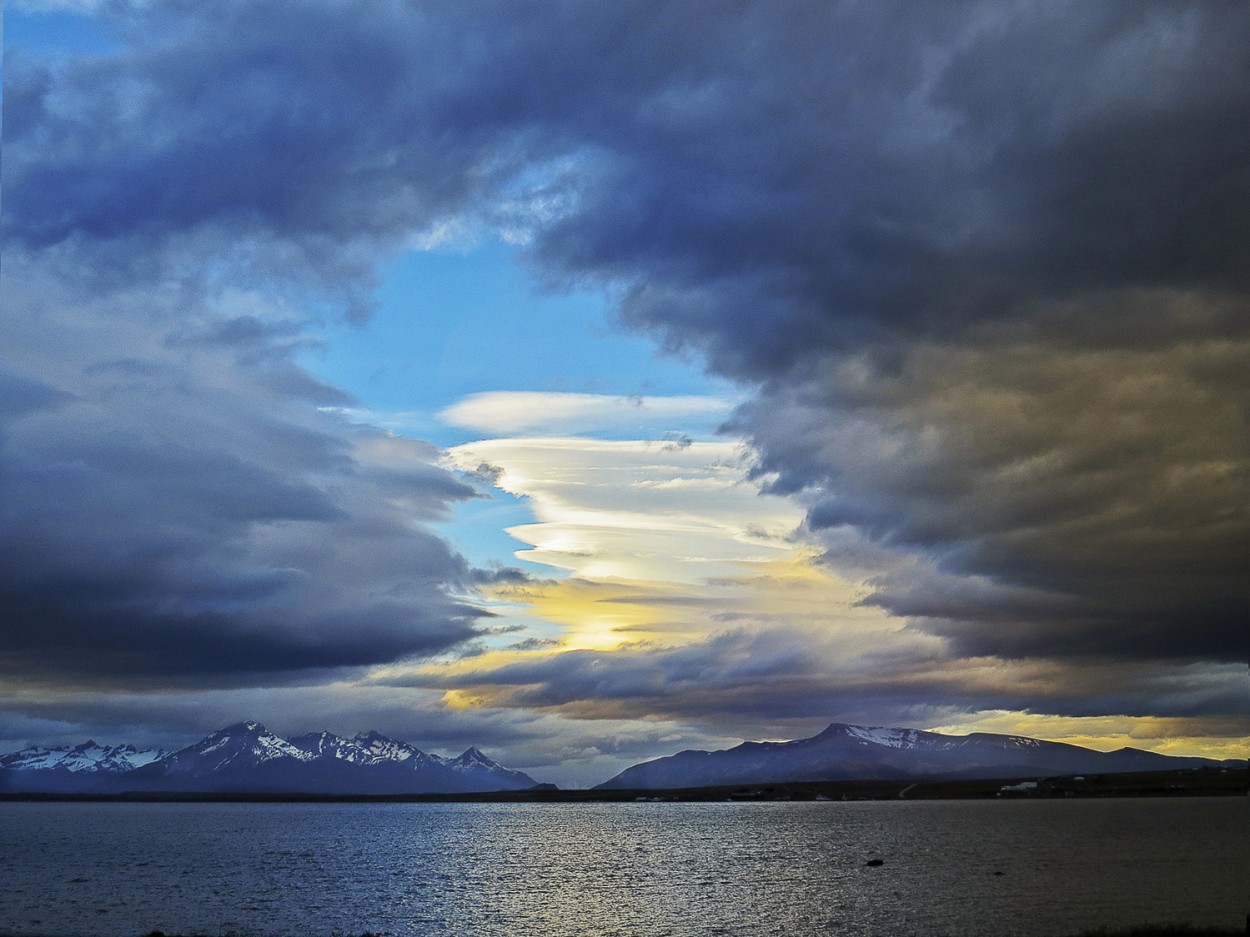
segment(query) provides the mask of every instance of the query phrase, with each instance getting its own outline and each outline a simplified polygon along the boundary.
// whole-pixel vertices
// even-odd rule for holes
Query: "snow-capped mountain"
[[[498,779],[505,779],[515,786],[508,789],[521,789],[534,786],[533,779],[521,771],[505,768],[489,758],[475,746],[468,749],[455,759],[439,759],[446,767],[470,783],[493,783]]]
[[[314,755],[273,734],[258,723],[249,721],[224,728],[188,747],[175,752],[160,761],[165,771],[189,773],[219,772],[256,766],[278,759],[293,759],[297,761],[311,761]]]
[[[323,731],[286,741],[255,722],[243,722],[220,730],[191,745],[171,753],[137,753],[132,746],[118,746],[109,764],[121,764],[122,755],[133,751],[134,763],[111,771],[100,768],[81,773],[72,784],[69,768],[53,770],[40,767],[52,757],[47,749],[31,748],[0,759],[0,790],[28,791],[35,790],[94,792],[223,792],[361,794],[451,793],[526,789],[538,783],[522,772],[502,767],[473,747],[454,759],[428,754],[408,744],[369,731],[348,740]],[[87,743],[65,752],[92,751],[100,747]]]
[[[0,768],[23,770],[62,770],[73,773],[117,773],[130,770],[163,757],[165,753],[157,749],[141,750],[132,745],[102,746],[90,740],[76,746],[65,746],[51,749],[35,746],[0,757]]]
[[[834,723],[813,738],[774,742],[745,742],[731,749],[711,752],[690,750],[633,766],[600,785],[599,789],[663,789],[823,780],[886,779],[934,777],[1002,777],[1174,769],[1222,764],[1208,759],[1174,757],[1128,748],[1106,753],[1067,744],[1016,736],[976,733],[964,737],[912,729],[856,726]]]
[[[347,739],[323,731],[295,738],[291,742],[295,747],[317,758],[327,758],[364,766],[370,766],[395,762],[408,762],[415,766],[425,760],[439,760],[437,756],[429,755],[406,743],[392,739],[372,731]]]
[[[34,746],[0,757],[0,790],[40,790],[52,792],[76,792],[91,788],[105,778],[122,775],[164,757],[166,753],[155,749],[141,750],[132,745],[104,746],[90,740],[79,745],[50,748]]]

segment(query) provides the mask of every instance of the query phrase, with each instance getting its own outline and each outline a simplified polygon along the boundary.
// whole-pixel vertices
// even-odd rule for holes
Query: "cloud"
[[[1247,567],[1247,393],[1231,362],[1245,358],[1249,197],[1244,180],[1247,59],[1231,37],[1246,29],[1246,11],[1116,5],[1008,12],[973,4],[940,22],[918,11],[832,5],[803,15],[743,18],[754,39],[733,68],[713,54],[725,32],[683,37],[684,68],[653,64],[665,92],[602,97],[594,114],[626,112],[630,133],[612,137],[612,160],[582,204],[538,239],[539,257],[573,276],[623,282],[623,315],[679,346],[700,350],[720,372],[763,385],[733,425],[757,447],[776,491],[808,498],[811,528],[894,552],[901,561],[878,579],[874,602],[949,640],[957,654],[1092,661],[1111,654],[1180,661],[1246,659],[1243,570]]]
[[[1250,195],[1244,179],[1250,64],[1235,38],[1247,29],[1246,10],[1120,4],[1034,9],[968,4],[955,14],[831,4],[772,16],[760,8],[694,36],[670,20],[684,54],[680,66],[644,31],[648,68],[621,95],[591,84],[601,96],[574,123],[610,151],[575,210],[544,231],[534,247],[542,261],[576,279],[614,283],[625,320],[706,357],[715,370],[761,387],[731,425],[754,445],[770,490],[802,500],[831,567],[869,578],[869,601],[942,640],[951,656],[1060,667],[1091,706],[1144,714],[1159,685],[1126,662],[1143,693],[1100,694],[1107,661],[1141,659],[1245,720],[1244,679],[1227,668],[1248,655],[1243,579],[1247,565],[1247,390],[1234,362],[1245,359]],[[934,696],[967,706],[1067,706],[1033,683],[1034,701],[964,695],[952,684],[933,688]]]
[[[21,500],[5,498],[6,588],[29,624],[10,632],[24,662],[80,675],[162,672],[147,637],[178,627],[208,642],[176,667],[234,674],[239,635],[259,641],[255,660],[278,669],[376,661],[461,641],[478,613],[457,600],[464,562],[423,526],[469,492],[417,446],[401,467],[370,453],[388,439],[314,410],[346,403],[291,364],[303,321],[325,315],[366,316],[378,258],[450,231],[491,231],[519,245],[549,285],[606,288],[626,321],[753,391],[733,425],[759,455],[760,481],[801,502],[831,569],[870,588],[864,598],[946,648],[947,674],[923,689],[941,706],[1020,709],[1030,702],[960,687],[960,661],[1065,676],[1066,697],[1027,684],[1054,712],[1121,706],[1172,712],[1178,693],[1246,712],[1227,662],[1247,659],[1243,577],[1247,566],[1246,309],[1250,272],[1248,11],[1244,6],[1122,3],[1045,5],[747,4],[732,17],[681,4],[533,6],[494,3],[168,3],[104,9],[118,50],[77,60],[6,59],[4,245],[6,410],[4,468]],[[717,693],[730,712],[857,711],[852,696],[791,683],[794,696],[733,693]],[[498,398],[469,412],[483,426],[569,431]],[[720,495],[690,472],[638,486],[650,511],[683,484],[701,511]],[[574,458],[549,445],[554,487],[533,499],[557,504]],[[763,639],[708,639],[707,653],[768,655]],[[561,420],[628,410],[617,401],[569,401]],[[539,477],[478,452],[506,486]],[[571,657],[550,669],[604,694]],[[1122,662],[1123,693],[1102,692],[1107,661]],[[578,568],[580,549],[547,543],[548,557]],[[99,645],[99,669],[56,649]],[[532,703],[568,698],[542,675]],[[701,452],[698,443],[650,452],[657,460]],[[1149,668],[1190,688],[1165,692]],[[570,543],[591,528],[565,516]]]
[[[430,446],[347,423],[313,406],[322,391],[289,363],[268,333],[241,333],[229,342],[184,339],[189,314],[212,318],[212,309],[174,309],[158,289],[133,287],[125,294],[83,295],[72,284],[51,282],[37,260],[6,257],[5,289],[11,338],[0,443],[5,482],[0,590],[6,612],[3,663],[5,680],[163,686],[307,679],[309,674],[437,651],[471,637],[483,612],[454,595],[472,591],[467,563],[422,524],[447,518],[451,506],[474,493],[437,464],[439,454]]]
[[[384,134],[415,125],[389,109],[406,99],[393,83],[410,62],[393,9],[339,22],[334,9],[309,3],[287,24],[278,8],[238,2],[199,22],[178,4],[111,4],[98,15],[118,44],[91,57],[6,60],[4,263],[5,346],[1,355],[0,467],[6,492],[0,507],[0,594],[7,624],[0,639],[5,681],[62,693],[72,685],[107,690],[322,683],[336,673],[448,650],[474,637],[488,613],[474,601],[481,577],[430,526],[475,492],[445,469],[433,447],[345,421],[332,412],[353,402],[294,363],[310,322],[339,310],[357,316],[366,305],[379,245],[397,245],[467,193],[461,166],[434,173],[415,165],[411,138],[384,143],[331,124],[352,96],[378,105],[371,118]],[[385,177],[400,162],[422,191]]]
[[[716,397],[696,396],[627,396],[583,393],[498,391],[473,394],[443,410],[439,416],[445,423],[494,435],[548,434],[565,436],[591,432],[623,432],[662,435],[673,432],[673,426],[689,425],[690,420],[719,422],[729,415],[733,403]]]
[[[1236,506],[1245,490],[1244,421],[1235,390],[1223,385],[1235,360],[1250,349],[1240,340],[1211,338],[1164,349],[1057,350],[1035,344],[987,348],[913,347],[887,374],[861,359],[830,363],[821,379],[824,396],[813,400],[813,383],[768,396],[744,409],[739,419],[765,453],[761,467],[777,472],[776,488],[801,493],[811,506],[807,524],[818,535],[830,535],[829,562],[840,561],[833,537],[849,526],[891,550],[924,558],[881,575],[873,601],[949,638],[961,653],[1078,658],[1100,655],[1233,661],[1244,657],[1244,611],[1236,584],[1244,558],[1244,513]]]
[[[794,548],[786,539],[801,520],[801,513],[787,500],[760,495],[758,485],[746,479],[750,458],[739,443],[701,441],[677,447],[666,441],[602,440],[579,437],[528,437],[484,440],[455,447],[447,453],[452,466],[475,473],[483,463],[493,467],[494,484],[510,494],[525,497],[537,523],[509,527],[509,534],[531,547],[516,555],[591,579],[614,578],[695,582],[738,572],[740,563],[775,557]],[[546,409],[540,395],[533,395],[535,408]]]
[[[1235,710],[1244,693],[1230,692],[1233,666],[1196,668],[1187,674],[1160,674],[1157,669],[1132,663],[1108,663],[1097,669],[1098,691],[1090,692],[1092,674],[1046,662],[1005,662],[996,658],[954,659],[913,636],[870,621],[825,629],[745,626],[675,646],[629,645],[610,650],[591,648],[532,654],[456,671],[429,668],[393,678],[399,686],[445,687],[476,701],[476,707],[538,710],[580,720],[648,719],[700,727],[703,731],[747,737],[795,737],[836,719],[859,724],[961,726],[971,732],[980,723],[968,713],[1011,712],[1017,732],[1032,724],[1044,735],[1048,723],[1041,713],[1065,718],[1064,731],[1102,717],[1122,733],[1144,718],[1166,718],[1190,726],[1186,734],[1216,737],[1242,723]]]

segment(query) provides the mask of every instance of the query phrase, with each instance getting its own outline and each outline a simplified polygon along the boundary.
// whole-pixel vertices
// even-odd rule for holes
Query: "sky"
[[[1250,7],[1207,3],[528,2],[361,0],[9,0],[4,9],[0,419],[0,750],[87,739],[174,747],[250,718],[282,734],[377,730],[442,754],[477,745],[503,763],[568,787],[594,784],[643,759],[750,739],[805,737],[833,722],[1022,734],[1099,747],[1243,758],[1250,752],[1248,447],[1250,302]]]

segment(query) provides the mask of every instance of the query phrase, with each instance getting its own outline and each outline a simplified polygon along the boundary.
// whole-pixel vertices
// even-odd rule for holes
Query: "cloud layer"
[[[162,1],[106,6],[116,53],[57,61],[6,55],[4,236],[3,465],[5,652],[11,671],[39,680],[223,681],[383,662],[449,647],[471,636],[481,612],[456,599],[473,580],[460,557],[424,526],[471,493],[424,446],[347,424],[325,410],[350,403],[291,364],[306,322],[327,315],[366,316],[379,257],[459,231],[488,231],[519,245],[550,285],[602,286],[627,322],[755,390],[732,424],[759,451],[759,478],[802,504],[829,567],[867,585],[865,599],[945,649],[947,677],[914,691],[939,706],[1181,714],[1191,697],[1244,719],[1245,695],[1226,668],[1250,655],[1245,619],[1248,389],[1242,373],[1250,346],[1250,11],[1237,4],[742,4],[730,14],[687,3],[553,4]],[[1064,674],[1069,696],[1010,697],[961,689],[960,660]],[[581,657],[548,660],[532,703],[568,697]],[[709,638],[706,654],[761,656],[762,636]],[[830,716],[851,711],[853,694],[821,697]],[[1126,694],[1102,692],[1115,665]],[[670,661],[654,649],[618,662]],[[728,691],[703,709],[752,698]],[[1164,693],[1152,671],[1182,687]]]

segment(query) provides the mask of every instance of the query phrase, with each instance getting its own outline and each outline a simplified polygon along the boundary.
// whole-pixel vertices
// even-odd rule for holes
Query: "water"
[[[578,937],[585,935],[968,935],[1059,935],[1089,928],[1172,922],[1240,927],[1247,910],[1247,804],[1244,798],[1011,802],[628,804],[0,804],[0,934],[132,937],[157,929],[170,933],[289,935],[359,934]]]

